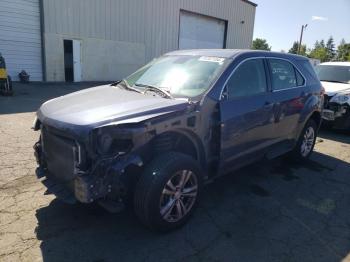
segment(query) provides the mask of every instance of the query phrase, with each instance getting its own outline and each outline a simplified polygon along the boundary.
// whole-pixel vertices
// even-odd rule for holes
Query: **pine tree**
[[[327,54],[327,59],[330,60],[334,59],[336,55],[334,40],[332,36],[330,36],[326,44]]]
[[[292,45],[291,49],[289,49],[288,53],[297,54],[298,54],[299,43],[296,41],[294,42],[293,43],[293,47]],[[301,45],[300,52],[299,54],[302,55],[304,55],[305,57],[306,53],[306,45]]]
[[[319,42],[319,44],[321,48],[325,48],[325,43],[323,39]]]
[[[338,46],[337,49],[337,54],[336,59],[339,61],[350,61],[350,43],[346,43],[344,39],[342,39],[342,40]]]
[[[253,40],[252,45],[252,49],[259,50],[265,50],[270,51],[271,49],[271,45],[270,47],[266,40],[267,39],[255,38],[257,39]]]
[[[319,59],[322,62],[328,61],[328,53],[324,43],[324,40],[319,41],[321,42],[317,41],[316,40],[314,47],[310,52],[308,56],[311,58]]]

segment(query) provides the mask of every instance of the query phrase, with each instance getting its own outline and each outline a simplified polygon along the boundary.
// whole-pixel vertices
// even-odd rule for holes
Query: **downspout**
[[[39,0],[39,4],[40,20],[41,41],[41,53],[42,67],[43,81],[45,82],[47,81],[46,72],[46,61],[45,42],[45,31],[44,12],[44,5],[43,1],[45,0]]]

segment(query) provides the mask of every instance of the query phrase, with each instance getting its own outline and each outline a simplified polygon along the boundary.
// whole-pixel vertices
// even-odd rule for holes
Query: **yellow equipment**
[[[5,95],[10,96],[8,95],[13,95],[12,84],[11,78],[10,77],[7,72],[6,67],[6,65],[4,57],[3,57],[0,52],[0,95]]]

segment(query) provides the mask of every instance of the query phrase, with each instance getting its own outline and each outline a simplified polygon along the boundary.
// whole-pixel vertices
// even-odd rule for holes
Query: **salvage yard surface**
[[[34,171],[36,166],[32,147],[38,138],[38,133],[30,130],[37,109],[41,103],[51,98],[86,87],[92,84],[69,85],[55,84],[22,85],[16,84],[14,88],[16,93],[14,97],[0,97],[0,261],[89,261],[96,262],[119,261],[339,261],[350,261],[350,133],[322,131],[316,145],[315,152],[306,164],[296,164],[283,158],[270,161],[264,161],[240,170],[231,175],[219,179],[205,188],[198,208],[189,223],[179,230],[163,235],[152,233],[141,225],[130,211],[117,214],[109,214],[98,206],[68,205],[55,200],[52,195],[44,195],[44,186],[35,178]]]

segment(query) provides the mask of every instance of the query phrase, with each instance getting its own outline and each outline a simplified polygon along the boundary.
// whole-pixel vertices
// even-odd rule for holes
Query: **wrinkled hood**
[[[85,126],[95,127],[107,124],[112,122],[116,124],[121,123],[134,123],[165,114],[186,109],[188,105],[188,101],[184,100],[171,99],[167,99],[147,94],[147,95],[142,94],[132,91],[122,89],[114,86],[106,85],[87,89],[56,98],[48,101],[43,104],[38,111],[37,114],[41,122],[57,127],[70,128],[74,127],[81,128]]]
[[[350,93],[350,84],[340,83],[329,82],[325,81],[321,81],[322,85],[325,89],[325,91],[328,96],[332,96],[340,92],[349,91]]]

